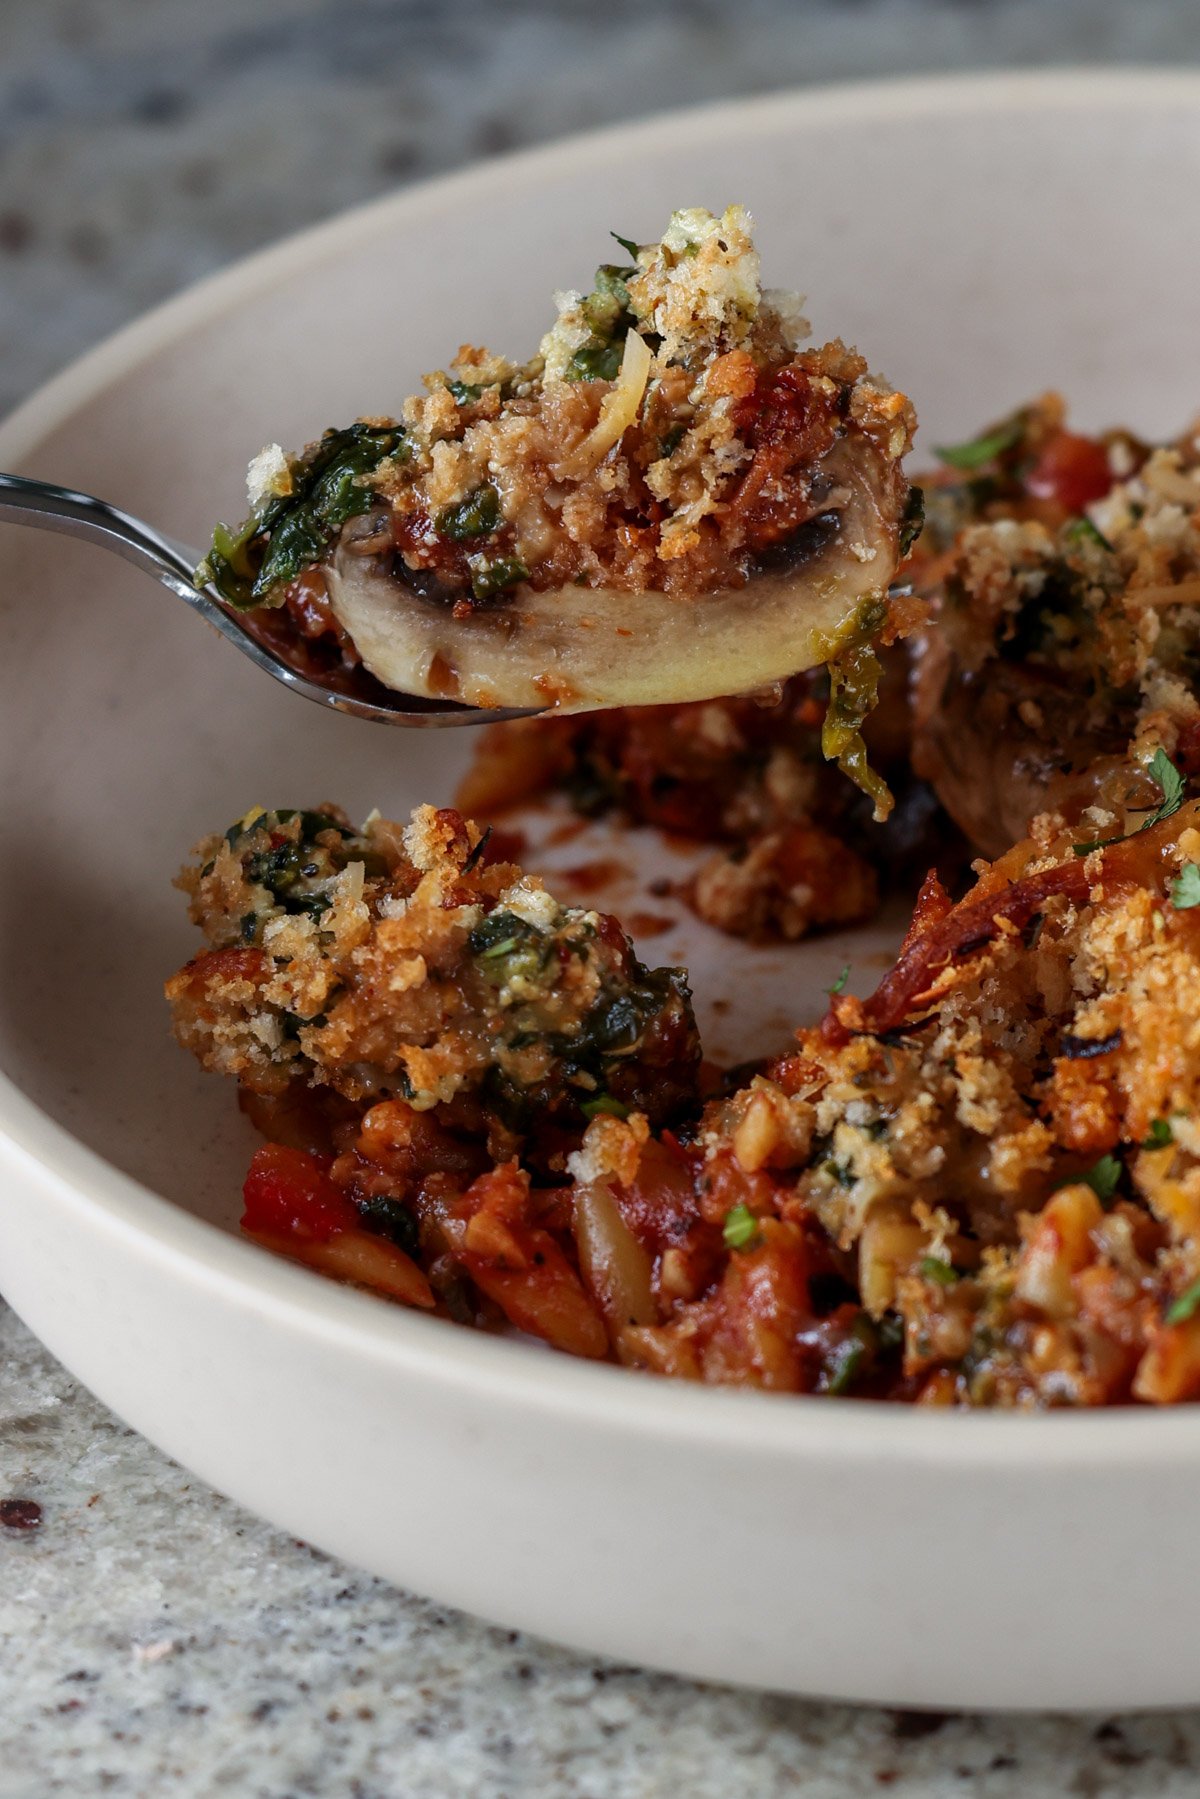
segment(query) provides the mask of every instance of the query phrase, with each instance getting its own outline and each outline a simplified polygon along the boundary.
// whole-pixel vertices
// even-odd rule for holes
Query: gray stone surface
[[[96,338],[197,276],[262,243],[404,181],[577,129],[724,95],[882,73],[1109,61],[1183,63],[1200,59],[1200,11],[1191,0],[603,0],[252,0],[0,0],[0,411]]]
[[[942,1799],[1031,1799],[1076,1793],[1094,1799],[1181,1799],[1199,1789],[1200,1714],[1103,1719],[946,1717],[855,1708],[708,1687],[586,1659],[446,1611],[337,1563],[239,1511],[138,1439],[76,1385],[0,1304],[0,1500],[32,1500],[42,1511],[35,1528],[0,1527],[0,1799],[108,1793],[181,1799],[229,1793],[244,1799],[345,1795],[366,1799],[858,1799],[884,1791]]]
[[[1200,1792],[1200,1714],[1110,1719],[920,1717],[710,1689],[588,1660],[453,1615],[337,1564],[236,1510],[123,1428],[55,1364],[0,1303],[0,1519],[0,1658],[0,1799],[69,1795],[353,1795],[355,1799],[589,1799],[854,1798],[873,1793],[1175,1798]],[[1111,60],[1181,63],[1200,58],[1200,11],[1187,0],[612,0],[426,3],[362,0],[0,0],[0,407],[16,400],[89,342],[197,276],[274,237],[401,182],[564,131],[719,95],[896,70]],[[27,1510],[3,1501],[34,1501],[41,1523],[19,1529]]]

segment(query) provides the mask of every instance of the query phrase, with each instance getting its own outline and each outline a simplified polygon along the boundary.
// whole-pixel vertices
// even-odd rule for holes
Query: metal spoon
[[[377,723],[414,728],[468,726],[531,715],[536,709],[482,709],[392,692],[366,675],[361,678],[362,694],[300,672],[250,631],[242,617],[227,607],[211,587],[196,588],[192,575],[200,557],[165,537],[149,525],[95,497],[21,476],[0,472],[0,521],[28,525],[94,542],[119,555],[156,579],[190,606],[260,669],[312,702]]]

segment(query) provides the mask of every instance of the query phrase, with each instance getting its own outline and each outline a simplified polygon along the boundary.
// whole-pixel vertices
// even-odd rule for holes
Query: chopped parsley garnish
[[[835,1353],[831,1368],[822,1384],[823,1391],[830,1395],[837,1396],[844,1394],[850,1389],[867,1353],[867,1346],[861,1338],[853,1337],[846,1340]]]
[[[934,453],[944,464],[961,471],[972,472],[979,469],[1019,443],[1025,431],[1024,415],[1017,416],[976,439],[952,446],[935,446]]]
[[[851,965],[846,963],[834,981],[825,991],[831,996],[839,995],[845,990],[849,978]]]
[[[1190,1320],[1200,1308],[1200,1278],[1192,1283],[1179,1295],[1175,1298],[1165,1314],[1166,1325],[1172,1326],[1184,1323]]]
[[[1075,543],[1089,542],[1111,554],[1114,546],[1085,514],[1075,519],[1066,527],[1065,534],[1068,541]]]
[[[1102,1205],[1106,1205],[1115,1195],[1123,1173],[1123,1165],[1116,1155],[1109,1153],[1100,1158],[1093,1166],[1080,1177],[1083,1183],[1091,1187]]]
[[[581,1111],[589,1120],[601,1115],[609,1115],[624,1120],[629,1116],[629,1108],[620,1101],[607,1094],[601,1094],[581,1104]]]
[[[1183,865],[1177,878],[1169,883],[1169,891],[1172,907],[1177,910],[1190,909],[1200,904],[1200,865],[1189,862]]]
[[[727,1213],[723,1227],[723,1237],[728,1249],[739,1250],[748,1247],[758,1234],[758,1221],[744,1202],[740,1202]]]
[[[1170,1146],[1174,1140],[1172,1124],[1168,1118],[1157,1118],[1152,1121],[1148,1135],[1139,1146],[1144,1149],[1159,1149]]]
[[[1183,804],[1186,788],[1185,778],[1160,747],[1149,762],[1147,771],[1158,787],[1163,799],[1148,815],[1136,832],[1125,833],[1108,838],[1091,840],[1073,846],[1074,854],[1080,857],[1125,841],[1141,832],[1149,829],[1175,814]]]
[[[876,1323],[864,1310],[856,1317],[848,1335],[830,1350],[818,1384],[817,1391],[836,1396],[848,1392],[876,1370],[881,1358],[893,1355],[902,1347],[904,1339],[904,1322],[894,1314],[888,1313]]]
[[[640,246],[633,241],[610,230],[609,235],[615,239],[636,264],[639,253]]]
[[[919,1261],[918,1268],[921,1275],[931,1281],[945,1287],[952,1286],[959,1278],[958,1270],[946,1259],[934,1256],[925,1256]]]
[[[1182,805],[1186,787],[1185,778],[1160,747],[1155,753],[1149,764],[1149,773],[1159,787],[1163,795],[1162,801],[1149,816],[1141,829],[1147,829],[1175,813]]]

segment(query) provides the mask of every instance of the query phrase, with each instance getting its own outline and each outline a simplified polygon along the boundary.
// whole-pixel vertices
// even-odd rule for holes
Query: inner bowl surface
[[[160,983],[194,946],[171,876],[196,838],[256,805],[342,803],[354,814],[448,800],[470,749],[466,732],[399,734],[325,714],[282,693],[143,578],[89,548],[9,527],[0,532],[0,737],[9,769],[0,1030],[0,1280],[8,1297],[65,1362],[130,1421],[202,1475],[295,1532],[439,1598],[588,1647],[712,1677],[903,1703],[1106,1705],[1194,1700],[1200,1677],[1200,1624],[1190,1598],[1190,1482],[1200,1458],[1195,1414],[1030,1418],[920,1417],[868,1405],[688,1390],[457,1332],[274,1262],[233,1234],[252,1138],[227,1089],[171,1045]],[[37,396],[0,431],[0,465],[97,492],[198,545],[216,514],[238,514],[243,465],[265,440],[298,445],[328,425],[389,408],[465,340],[519,352],[541,333],[552,288],[586,280],[613,230],[650,239],[674,205],[744,201],[756,215],[768,282],[805,289],[817,339],[841,333],[917,400],[925,457],[1047,385],[1062,388],[1083,428],[1121,421],[1148,435],[1177,432],[1200,402],[1200,242],[1186,228],[1200,174],[1200,78],[1047,76],[862,87],[724,107],[601,134],[483,168],[366,208],[220,276],[109,342]],[[690,962],[711,1050],[732,1057],[779,1048],[849,958],[864,989],[889,928],[784,951],[748,952],[683,917],[646,954]],[[647,871],[666,853],[635,833],[619,851]]]

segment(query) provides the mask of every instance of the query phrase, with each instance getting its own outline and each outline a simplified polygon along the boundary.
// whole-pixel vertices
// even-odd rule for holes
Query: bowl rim
[[[208,1288],[211,1296],[390,1368],[532,1408],[549,1416],[583,1412],[595,1427],[798,1462],[818,1453],[877,1464],[880,1451],[908,1462],[1013,1469],[1154,1464],[1192,1468],[1200,1461],[1200,1420],[1192,1407],[1053,1412],[968,1412],[740,1390],[635,1376],[630,1370],[558,1355],[391,1306],[283,1260],[199,1217],[115,1167],[54,1119],[0,1070],[0,1156],[44,1186],[90,1230],[102,1232],[168,1276]],[[379,229],[379,223],[448,210],[459,195],[500,190],[510,200],[552,164],[557,173],[633,136],[646,153],[678,131],[714,133],[734,123],[769,138],[797,120],[818,125],[868,107],[876,117],[929,119],[979,111],[1063,110],[1104,105],[1115,111],[1186,102],[1200,114],[1200,71],[1132,67],[991,72],[841,83],[679,109],[558,139],[383,195],[235,261],[120,328],[37,389],[0,424],[0,467],[19,468],[78,409],[116,386],[129,371],[184,336]]]

